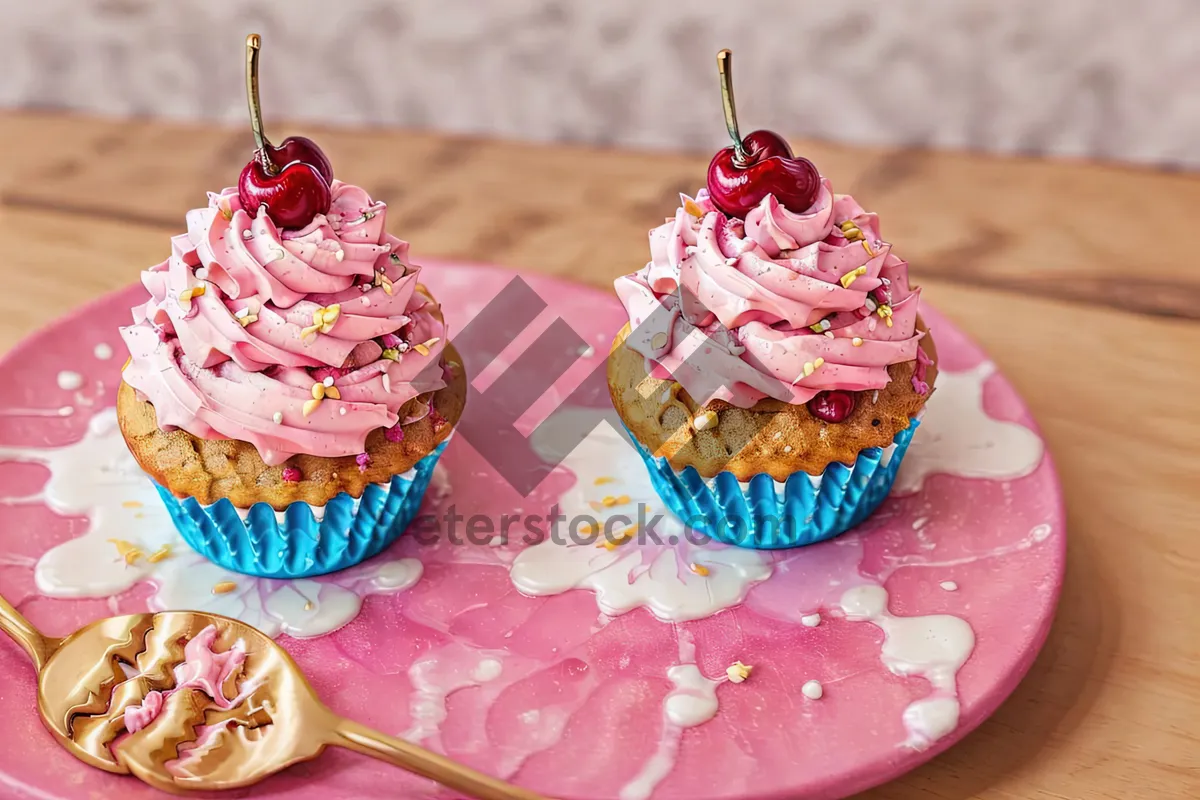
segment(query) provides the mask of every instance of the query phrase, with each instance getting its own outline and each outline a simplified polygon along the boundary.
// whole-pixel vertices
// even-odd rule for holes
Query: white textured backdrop
[[[0,105],[62,107],[107,113],[232,120],[244,118],[242,40],[249,30],[264,33],[263,90],[267,118],[422,127],[509,137],[657,147],[711,147],[724,141],[713,54],[721,46],[733,47],[743,130],[769,126],[788,133],[862,143],[928,145],[1010,152],[1067,154],[1200,167],[1200,4],[1193,0],[675,0],[238,0],[0,0]]]

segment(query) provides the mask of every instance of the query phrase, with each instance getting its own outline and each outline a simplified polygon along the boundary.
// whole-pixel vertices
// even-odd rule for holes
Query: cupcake
[[[328,161],[312,141],[293,137],[276,148],[264,139],[236,187],[210,194],[207,206],[187,212],[187,232],[172,238],[171,257],[141,274],[150,299],[133,309],[133,324],[120,330],[130,356],[122,374],[117,411],[121,430],[134,457],[155,483],[179,531],[190,546],[226,569],[265,577],[290,578],[323,574],[361,562],[389,545],[412,519],[465,404],[466,384],[461,362],[449,344],[440,307],[419,281],[420,269],[409,260],[409,244],[386,232],[386,207],[360,187],[335,179]]]
[[[828,539],[863,521],[886,498],[936,378],[936,351],[919,315],[920,291],[909,284],[908,266],[882,237],[877,216],[864,210],[850,195],[839,195],[809,161],[794,157],[785,140],[767,130],[739,136],[728,89],[727,120],[736,145],[719,152],[710,164],[707,187],[682,201],[674,216],[650,233],[651,260],[642,270],[617,279],[615,289],[630,318],[613,342],[607,372],[612,401],[647,466],[656,489],[670,509],[696,530],[730,544],[760,548],[792,547]]]

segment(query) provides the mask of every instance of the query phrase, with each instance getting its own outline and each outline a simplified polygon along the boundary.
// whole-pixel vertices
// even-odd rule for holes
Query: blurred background
[[[212,0],[2,0],[0,11],[0,106],[230,122],[245,120],[242,40],[248,30],[264,33],[263,92],[266,117],[333,126],[402,126],[528,140],[699,150],[725,144],[713,58],[718,47],[733,47],[742,129],[770,127],[795,135],[851,144],[902,145],[1095,158],[1177,167],[1200,167],[1200,4],[1192,0],[1010,0],[1006,2],[733,0],[556,2],[552,0],[311,0],[219,2]]]

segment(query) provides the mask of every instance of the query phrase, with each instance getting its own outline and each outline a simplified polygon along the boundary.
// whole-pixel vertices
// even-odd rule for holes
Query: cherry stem
[[[743,167],[748,163],[749,158],[742,141],[737,120],[732,78],[732,52],[728,49],[722,49],[717,55],[718,68],[725,120],[728,132],[733,141],[734,153],[734,165]]]
[[[269,144],[263,132],[263,122],[259,91],[259,57],[261,46],[261,38],[259,34],[252,33],[246,37],[246,79],[247,97],[253,133],[259,158],[267,172],[272,175],[277,174],[279,170],[269,157],[267,148]]]

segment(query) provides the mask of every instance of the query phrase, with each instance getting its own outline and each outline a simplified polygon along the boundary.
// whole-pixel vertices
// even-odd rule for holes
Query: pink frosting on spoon
[[[280,230],[261,208],[255,215],[242,208],[235,188],[210,195],[210,206],[187,212],[188,233],[172,238],[172,256],[141,275],[151,299],[133,310],[134,324],[120,330],[132,358],[122,377],[154,406],[159,424],[166,430],[181,428],[202,439],[229,438],[252,442],[267,464],[279,464],[296,453],[332,457],[361,454],[370,431],[397,425],[399,408],[412,398],[445,386],[439,365],[448,332],[432,313],[434,301],[415,289],[420,268],[408,262],[408,244],[385,232],[386,207],[355,185],[333,181],[331,210],[300,230]],[[340,399],[327,397],[306,415],[304,405],[314,398],[314,384],[332,378]],[[314,313],[335,306],[341,310],[332,324],[313,331]],[[187,300],[186,294],[199,288],[204,292]]]
[[[641,271],[616,279],[616,291],[628,314],[633,330],[626,343],[646,358],[652,376],[677,380],[697,401],[719,399],[747,408],[766,397],[801,405],[823,390],[866,390],[882,388],[889,382],[888,365],[916,360],[921,333],[916,330],[919,290],[909,287],[907,263],[893,254],[891,245],[881,239],[877,215],[864,211],[849,195],[834,195],[826,178],[820,192],[812,207],[800,215],[787,211],[770,194],[741,221],[717,210],[703,189],[694,200],[685,196],[674,217],[650,232],[651,260]],[[840,226],[850,220],[861,232],[861,239],[848,239]]]
[[[227,698],[223,687],[232,675],[242,667],[246,657],[244,645],[239,641],[229,650],[224,652],[214,652],[212,648],[218,634],[216,627],[210,625],[202,630],[184,646],[184,662],[176,666],[174,673],[176,686],[164,692],[152,691],[147,694],[141,705],[130,706],[125,709],[124,720],[126,731],[131,734],[139,731],[151,724],[161,713],[169,696],[184,689],[196,689],[204,692],[214,703],[216,707],[225,710],[235,707],[249,694],[253,687],[245,689],[233,698]]]

